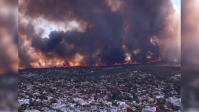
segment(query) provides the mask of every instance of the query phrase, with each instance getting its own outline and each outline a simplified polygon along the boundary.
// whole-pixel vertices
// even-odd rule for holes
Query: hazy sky
[[[181,9],[181,0],[172,0],[173,2],[180,11]]]

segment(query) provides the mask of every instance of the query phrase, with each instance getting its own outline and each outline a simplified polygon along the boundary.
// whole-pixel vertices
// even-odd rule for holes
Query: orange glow
[[[103,64],[89,65],[79,65],[79,63],[68,62],[72,65],[66,66],[61,66],[47,67],[42,67],[45,68],[65,68],[80,67],[99,67],[110,66],[114,66],[129,65],[133,65],[146,64],[160,62],[160,60],[151,60],[153,61],[143,62],[144,63],[136,62],[126,62],[122,63],[108,64]],[[39,68],[41,67],[35,66],[32,68]],[[23,69],[25,68],[20,68]]]

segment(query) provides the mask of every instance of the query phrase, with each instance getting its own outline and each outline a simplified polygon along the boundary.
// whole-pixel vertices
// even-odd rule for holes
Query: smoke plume
[[[85,1],[77,0],[47,0],[49,1],[41,0],[19,0],[19,29],[18,33],[19,37],[19,49],[20,67],[42,67],[65,66],[92,65],[97,65],[130,62],[147,62],[151,60],[176,61],[180,61],[180,14],[170,0],[114,0],[83,0]]]

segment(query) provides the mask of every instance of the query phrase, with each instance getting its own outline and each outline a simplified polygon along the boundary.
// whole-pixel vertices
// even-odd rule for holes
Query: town
[[[182,107],[181,106],[181,73],[174,68],[168,67],[164,67],[161,74],[161,68],[153,67],[154,70],[146,70],[134,67],[135,66],[108,66],[106,67],[85,67],[63,68],[35,69],[19,70],[18,87],[18,110],[22,112],[37,112],[41,111],[46,112],[180,112]],[[173,70],[166,70],[168,69],[175,69]],[[160,72],[153,72],[158,71]]]

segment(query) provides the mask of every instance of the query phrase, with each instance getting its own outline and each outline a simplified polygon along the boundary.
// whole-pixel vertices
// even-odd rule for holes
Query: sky
[[[180,10],[181,10],[181,0],[172,0],[176,7]]]

